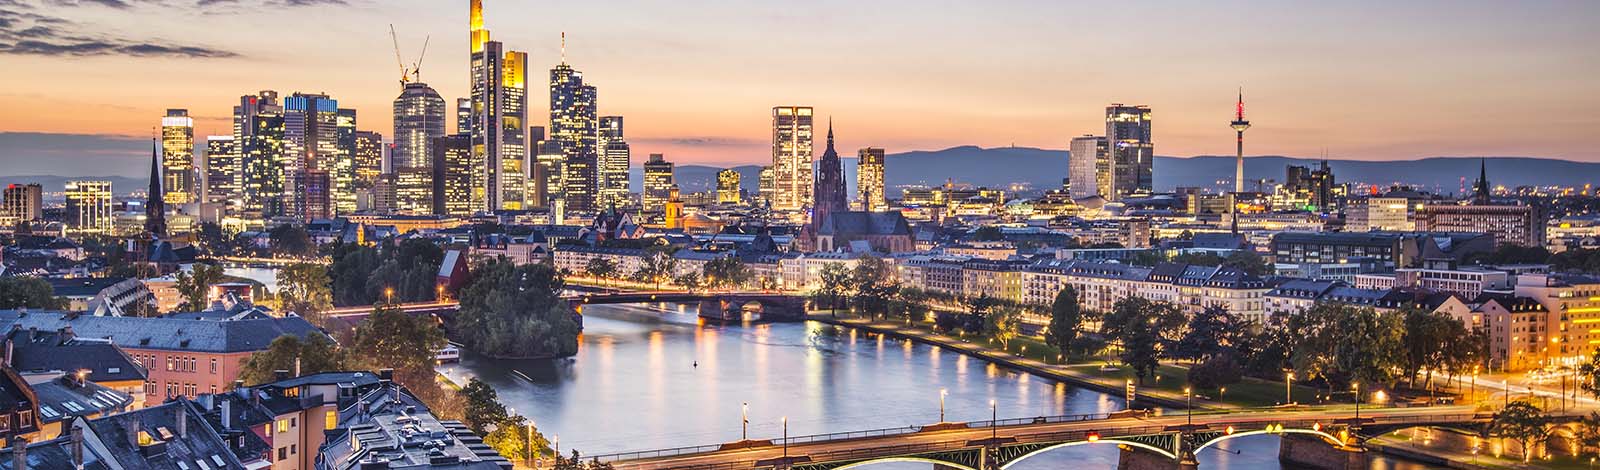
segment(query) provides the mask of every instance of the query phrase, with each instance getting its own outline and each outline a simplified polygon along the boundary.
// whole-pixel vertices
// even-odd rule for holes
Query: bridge
[[[1362,442],[1372,437],[1411,427],[1454,427],[1481,428],[1493,415],[1462,406],[1447,407],[1363,410],[1358,421],[1350,410],[1262,410],[1210,414],[1150,416],[1137,412],[1039,417],[919,426],[763,440],[750,440],[724,444],[599,455],[598,460],[613,462],[620,470],[842,470],[878,462],[920,462],[933,464],[936,469],[975,470],[1003,470],[1029,458],[1056,449],[1075,446],[1116,444],[1121,450],[1119,469],[1195,469],[1195,454],[1218,443],[1245,436],[1268,434],[1281,436],[1280,459],[1307,468],[1336,470],[1368,468]]]
[[[782,293],[759,291],[695,292],[673,291],[624,291],[620,292],[587,292],[562,295],[580,315],[584,305],[620,304],[658,302],[699,303],[699,317],[722,322],[736,322],[752,319],[775,321],[799,321],[805,318],[805,298]],[[458,301],[425,301],[395,304],[402,312],[414,315],[430,315],[449,321],[460,307]],[[370,315],[376,305],[365,305],[330,309],[323,314],[330,319],[353,325]]]

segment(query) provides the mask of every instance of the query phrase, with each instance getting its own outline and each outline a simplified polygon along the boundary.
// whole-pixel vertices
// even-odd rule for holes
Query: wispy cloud
[[[692,137],[675,137],[641,138],[631,139],[643,143],[693,147],[735,147],[759,145],[765,145],[765,141],[756,139],[708,136]]]
[[[120,9],[128,9],[134,6],[126,0],[51,0],[52,8],[44,9],[15,0],[0,0],[0,54],[68,57],[111,56],[199,58],[227,58],[239,56],[237,52],[197,45],[173,43],[158,39],[130,39],[109,34],[95,35],[74,34],[67,31],[96,30],[53,13],[64,7],[75,7],[89,4]]]

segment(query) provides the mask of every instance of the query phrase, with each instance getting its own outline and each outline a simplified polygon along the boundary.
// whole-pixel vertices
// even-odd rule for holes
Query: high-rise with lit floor
[[[393,139],[394,145],[391,155],[390,170],[395,176],[395,195],[394,208],[396,212],[417,215],[433,213],[432,170],[433,155],[432,146],[435,139],[445,136],[446,118],[446,105],[444,99],[433,89],[424,83],[412,82],[406,84],[401,94],[394,101]]]
[[[630,190],[629,173],[631,150],[625,138],[623,116],[605,116],[599,118],[599,127],[598,144],[601,154],[598,163],[598,187],[600,198],[600,205],[606,207],[627,205]]]
[[[812,137],[813,108],[797,106],[780,106],[772,108],[772,183],[770,204],[773,210],[799,210],[812,204],[814,179]]]
[[[242,159],[235,138],[229,134],[222,136],[208,136],[206,141],[205,166],[205,203],[218,206],[220,215],[226,216],[237,215],[243,209],[243,170]]]
[[[39,220],[42,216],[42,186],[38,184],[8,184],[4,190],[3,199],[3,208],[0,208],[0,216],[11,217],[18,221],[30,221]]]
[[[888,209],[885,193],[885,151],[881,148],[870,147],[858,149],[857,174],[857,186],[862,210],[870,212],[884,211]]]
[[[663,154],[650,154],[648,161],[643,166],[643,189],[641,195],[641,203],[645,212],[659,212],[663,210],[670,197],[671,188],[675,185],[674,176],[674,163],[665,160]]]
[[[718,172],[717,177],[716,202],[720,203],[731,204],[738,204],[742,202],[742,193],[740,188],[742,176],[738,171],[731,168],[726,168]]]
[[[470,25],[471,102],[470,135],[472,139],[472,183],[471,203],[476,211],[522,210],[526,196],[526,170],[528,150],[527,129],[527,53],[506,50],[500,41],[490,40],[490,33],[484,26],[482,0],[471,0],[470,5]]]
[[[337,101],[325,94],[297,92],[284,100],[285,152],[294,157],[287,160],[290,166],[284,168],[286,179],[284,197],[288,214],[304,220],[332,218],[336,212],[337,171],[340,155],[338,122],[339,110]]]
[[[68,231],[81,234],[111,234],[113,226],[111,181],[68,181],[65,186],[66,210],[64,216]]]
[[[188,114],[186,109],[167,109],[161,123],[161,134],[163,186],[166,190],[162,200],[176,208],[198,201],[198,182],[194,162],[194,129],[193,120]]]
[[[251,218],[263,220],[286,214],[288,207],[285,200],[290,176],[286,170],[296,158],[287,149],[284,113],[276,91],[264,90],[255,95],[245,95],[240,98],[240,105],[234,108],[234,143],[240,155],[242,197],[244,214]]]
[[[582,72],[575,70],[564,61],[564,52],[562,62],[550,71],[550,139],[559,142],[565,155],[562,196],[567,210],[582,212],[592,212],[597,209],[598,191],[598,167],[599,151],[598,146],[597,91],[594,86],[585,85]]]
[[[1119,200],[1129,195],[1150,193],[1153,189],[1153,149],[1151,119],[1151,110],[1147,105],[1129,106],[1118,103],[1106,107],[1106,138],[1110,157],[1112,181],[1110,192],[1104,196],[1111,200]]]

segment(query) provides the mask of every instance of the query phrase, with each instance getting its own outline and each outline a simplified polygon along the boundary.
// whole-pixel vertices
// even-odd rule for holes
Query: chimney
[[[294,362],[294,376],[299,377],[302,375],[301,358],[297,356]]]
[[[70,427],[70,451],[72,464],[75,470],[83,470],[84,466],[83,447],[83,428],[74,423]]]
[[[224,430],[232,429],[232,419],[231,400],[223,399],[220,403],[220,409],[222,426]]]
[[[65,343],[75,338],[75,333],[70,325],[61,327],[58,331],[58,342]]]
[[[378,377],[381,383],[386,383],[391,382],[393,378],[393,374],[394,370],[391,368],[384,368],[378,370]]]
[[[27,342],[31,343],[34,339],[37,333],[37,327],[33,326],[29,326],[26,338]]]
[[[180,438],[185,438],[187,430],[187,406],[184,404],[185,400],[180,400],[177,406],[174,407],[176,412],[176,423],[177,433]]]
[[[20,436],[13,438],[11,444],[13,455],[13,469],[19,469],[28,468],[26,451],[27,439]]]
[[[142,430],[142,422],[134,416],[135,419],[129,419],[128,436],[129,446],[135,447],[139,446],[139,435]]]
[[[275,381],[284,381],[290,379],[289,371],[280,369],[274,371],[274,375]]]

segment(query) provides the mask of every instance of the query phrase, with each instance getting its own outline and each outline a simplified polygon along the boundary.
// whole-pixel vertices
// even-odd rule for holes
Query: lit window
[[[277,432],[287,432],[289,427],[289,421],[286,419],[278,419],[277,422]]]
[[[337,411],[327,411],[325,414],[325,430],[332,430],[336,428],[338,420]]]

